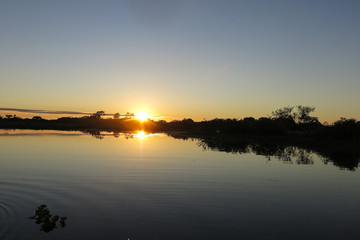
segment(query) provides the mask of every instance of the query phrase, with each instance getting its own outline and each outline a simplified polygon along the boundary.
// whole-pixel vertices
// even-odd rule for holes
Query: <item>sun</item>
[[[137,114],[136,113],[135,118],[136,118],[141,121],[145,121],[151,117],[151,116],[144,112],[142,112]]]

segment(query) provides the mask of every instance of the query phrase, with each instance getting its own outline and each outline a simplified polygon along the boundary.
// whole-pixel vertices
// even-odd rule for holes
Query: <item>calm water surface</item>
[[[312,164],[286,164],[275,157],[258,156],[252,153],[236,154],[205,150],[197,145],[197,141],[175,139],[164,135],[129,135],[119,134],[118,138],[108,135],[101,140],[80,132],[38,131],[21,130],[11,131],[0,130],[0,239],[132,239],[283,239],[360,239],[360,176],[358,171],[343,170],[331,164],[324,164],[320,156],[310,153]],[[52,213],[68,217],[67,226],[47,233],[40,231],[40,226],[29,218],[40,204],[46,204]]]

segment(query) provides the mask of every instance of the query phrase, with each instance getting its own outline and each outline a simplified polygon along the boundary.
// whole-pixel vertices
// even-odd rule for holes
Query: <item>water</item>
[[[91,136],[80,132],[40,131],[20,130],[12,131],[0,130],[0,239],[125,239],[308,239],[360,239],[360,205],[360,175],[356,169],[348,170],[329,163],[324,165],[324,158],[314,153],[305,151],[307,162],[296,161],[304,151],[294,148],[295,153],[289,156],[286,161],[279,157],[257,155],[251,151],[241,154],[205,150],[198,140],[182,140],[159,134],[149,135],[109,134]],[[34,215],[36,207],[46,203],[51,213],[68,217],[66,226],[46,233],[29,217]]]

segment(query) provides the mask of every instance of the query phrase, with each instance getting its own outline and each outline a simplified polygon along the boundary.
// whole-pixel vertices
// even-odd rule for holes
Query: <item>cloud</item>
[[[20,112],[33,113],[50,114],[63,114],[80,115],[90,115],[91,113],[82,112],[70,111],[61,111],[43,110],[26,109],[10,108],[0,108],[0,111],[13,111]]]
[[[60,114],[67,115],[90,115],[94,113],[83,112],[71,111],[61,111],[43,110],[28,109],[10,108],[0,108],[0,112],[2,111],[13,112],[11,111],[18,112],[32,113],[41,114],[53,114],[62,115]],[[103,115],[108,116],[112,116],[115,114],[113,113],[106,113]],[[151,118],[165,118],[162,116],[151,116]],[[120,114],[120,116],[129,116],[126,114]]]

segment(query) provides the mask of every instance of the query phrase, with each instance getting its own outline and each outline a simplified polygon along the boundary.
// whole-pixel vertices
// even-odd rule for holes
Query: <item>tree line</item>
[[[232,118],[222,119],[218,118],[196,122],[188,117],[181,120],[176,120],[168,122],[164,120],[160,120],[156,121],[149,119],[143,122],[135,118],[135,114],[128,112],[124,114],[115,113],[111,118],[105,118],[106,115],[104,111],[98,111],[89,116],[77,117],[62,117],[55,120],[48,120],[36,115],[30,119],[23,119],[15,115],[0,116],[0,128],[18,128],[41,129],[55,129],[74,130],[97,129],[127,131],[134,131],[143,130],[149,132],[164,132],[177,131],[195,135],[208,135],[219,136],[226,135],[279,136],[304,137],[311,137],[320,140],[332,139],[333,140],[360,140],[360,122],[352,118],[341,118],[332,124],[322,123],[312,114],[315,110],[315,107],[298,105],[300,106],[288,106],[274,110],[269,116],[256,119],[252,117],[246,117],[242,119]]]

